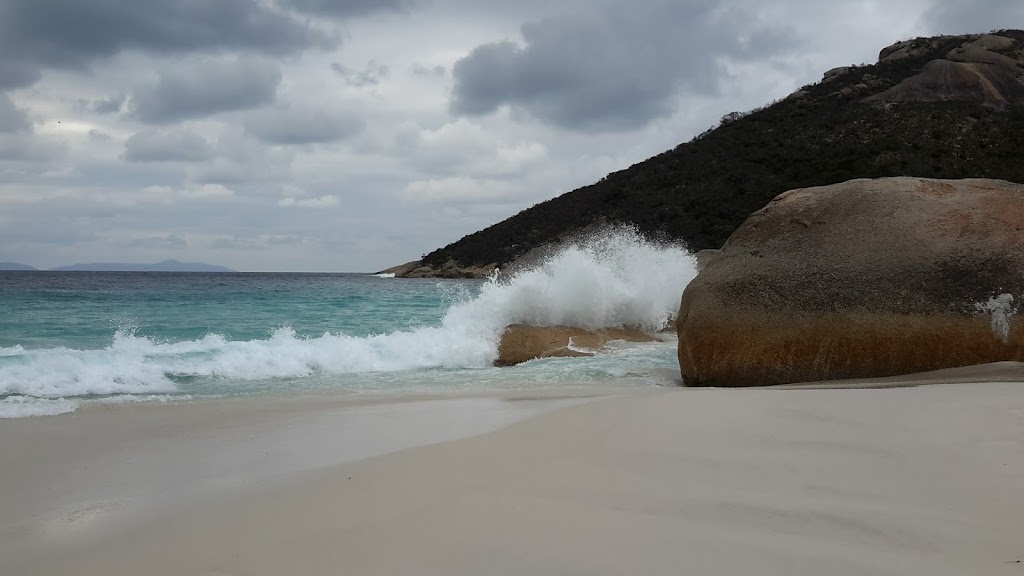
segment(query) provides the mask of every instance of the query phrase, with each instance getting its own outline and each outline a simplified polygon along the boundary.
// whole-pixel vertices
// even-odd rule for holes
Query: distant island
[[[84,263],[52,268],[51,271],[89,271],[112,272],[236,272],[226,267],[196,262],[182,262],[175,260],[165,260],[157,263]],[[38,269],[31,266],[12,262],[0,262],[0,271],[33,271]]]
[[[0,271],[33,271],[38,269],[31,266],[13,262],[0,262]]]
[[[103,271],[150,272],[234,272],[234,270],[221,266],[195,262],[182,262],[174,260],[166,260],[152,264],[138,263],[86,263],[52,268],[53,271]]]

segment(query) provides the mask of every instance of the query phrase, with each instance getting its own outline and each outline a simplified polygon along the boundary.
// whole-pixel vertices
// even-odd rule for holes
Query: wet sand
[[[586,398],[541,395],[367,403],[322,398],[224,401],[167,406],[92,407],[71,415],[0,422],[0,574],[162,575],[399,574],[780,574],[1024,574],[1024,418],[1024,385],[1015,381],[888,388],[779,390],[651,389]],[[993,368],[978,367],[975,378],[991,377]]]

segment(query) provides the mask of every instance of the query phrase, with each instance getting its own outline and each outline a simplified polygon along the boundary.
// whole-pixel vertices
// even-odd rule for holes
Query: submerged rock
[[[677,322],[681,374],[689,385],[750,386],[839,379],[880,377],[1007,360],[1024,361],[1024,325],[1017,314],[1024,292],[1024,186],[1003,181],[977,179],[951,181],[905,178],[851,181],[837,185],[788,191],[748,218],[686,288]]]
[[[531,326],[519,324],[514,324],[507,327],[502,336],[495,366],[511,366],[538,358],[594,356],[594,351],[602,348],[612,341],[645,342],[657,341],[655,337],[640,330],[624,328],[605,328],[594,330],[564,326]]]

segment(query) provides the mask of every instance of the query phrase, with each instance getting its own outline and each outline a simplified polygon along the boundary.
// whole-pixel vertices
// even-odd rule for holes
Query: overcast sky
[[[247,271],[371,271],[408,261],[524,209],[684,142],[733,110],[746,110],[784,96],[835,66],[875,62],[879,49],[907,37],[1024,26],[1024,4],[1017,0],[544,0],[3,0],[0,4],[0,258],[46,268],[75,262],[184,260],[209,262]]]

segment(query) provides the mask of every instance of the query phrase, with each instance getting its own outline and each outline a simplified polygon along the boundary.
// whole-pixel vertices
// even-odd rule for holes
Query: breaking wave
[[[535,267],[509,276],[496,275],[482,286],[476,296],[455,297],[439,324],[367,337],[328,332],[316,337],[302,337],[286,326],[273,331],[267,339],[230,340],[216,333],[188,341],[163,342],[120,329],[106,348],[83,350],[59,347],[46,349],[0,348],[0,413],[58,413],[75,409],[72,399],[124,395],[160,396],[179,393],[179,383],[193,379],[247,381],[300,378],[312,375],[435,369],[489,368],[496,357],[498,341],[505,326],[514,323],[578,326],[591,329],[612,326],[631,326],[654,330],[662,328],[676,313],[682,289],[697,274],[692,256],[681,247],[649,242],[633,231],[617,229],[562,249]]]

